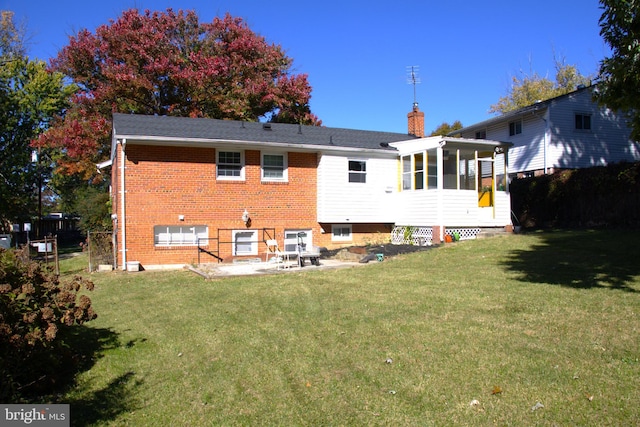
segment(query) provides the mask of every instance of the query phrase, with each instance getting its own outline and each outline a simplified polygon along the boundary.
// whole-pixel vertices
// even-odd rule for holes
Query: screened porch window
[[[438,185],[437,166],[437,149],[427,150],[427,189],[437,189]]]
[[[413,173],[414,177],[414,185],[416,190],[420,190],[424,189],[424,153],[415,153],[414,156],[414,169]]]
[[[411,190],[412,188],[411,160],[411,156],[407,155],[402,157],[402,190]]]
[[[460,178],[460,189],[467,190],[476,190],[476,168],[475,151],[470,151],[460,150],[459,157],[460,158],[459,163],[458,171]]]
[[[401,160],[402,164],[402,190],[412,190],[437,189],[437,149],[431,149],[424,152],[420,152],[409,155],[402,156]]]

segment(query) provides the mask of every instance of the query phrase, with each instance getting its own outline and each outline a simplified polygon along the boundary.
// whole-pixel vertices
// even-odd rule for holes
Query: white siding
[[[406,191],[396,194],[393,199],[393,204],[396,208],[396,214],[393,222],[397,225],[420,226],[427,226],[442,225],[450,227],[505,226],[511,223],[510,195],[503,191],[496,192],[494,208],[478,208],[478,195],[477,191],[457,190],[426,190],[424,191]],[[438,206],[439,199],[442,207],[440,212]]]
[[[531,109],[519,116],[507,117],[488,124],[486,131],[486,139],[510,142],[515,145],[509,150],[509,169],[511,173],[538,170],[549,168],[578,168],[602,165],[622,161],[640,161],[640,148],[638,144],[629,140],[630,131],[625,122],[624,117],[605,108],[601,108],[592,99],[592,91],[582,90],[555,99],[542,105],[539,110]],[[575,130],[575,113],[591,115],[591,130]],[[522,119],[522,134],[509,136],[509,122]],[[478,129],[461,133],[464,138],[474,138]]]
[[[590,91],[581,91],[559,99],[553,102],[550,114],[553,135],[550,145],[551,151],[554,156],[550,158],[555,168],[577,168],[606,165],[624,160],[631,161],[640,160],[640,154],[637,143],[629,141],[630,130],[626,125],[622,116],[605,108],[601,108],[592,101]],[[591,130],[575,130],[575,114],[585,114],[591,116]]]
[[[404,191],[395,194],[390,204],[394,207],[394,213],[393,222],[398,225],[423,226],[432,226],[438,224],[438,190],[412,190],[408,191]]]
[[[397,157],[381,158],[372,158],[358,155],[346,156],[323,154],[320,159],[318,170],[318,222],[329,223],[370,223],[393,222],[393,205],[389,203],[393,192],[397,192],[398,180]],[[348,161],[350,160],[366,160],[366,183],[350,183],[348,177]]]
[[[545,124],[543,112],[533,114],[529,114],[525,116],[516,117],[491,126],[487,128],[487,139],[512,142],[514,145],[509,151],[509,169],[511,173],[539,169],[544,169],[544,154]],[[509,136],[509,122],[522,119],[522,133],[517,135]]]

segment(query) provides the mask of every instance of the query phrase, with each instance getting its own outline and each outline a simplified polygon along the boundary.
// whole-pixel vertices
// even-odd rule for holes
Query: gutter
[[[117,137],[125,140],[129,139],[129,144],[138,145],[160,146],[183,147],[196,147],[200,148],[205,147],[217,148],[222,146],[233,145],[234,148],[256,150],[266,147],[286,149],[289,151],[308,152],[347,152],[389,154],[397,154],[397,150],[392,147],[390,142],[387,146],[382,146],[378,148],[352,147],[335,145],[311,144],[305,144],[286,142],[277,142],[241,140],[214,139],[151,136],[129,135],[118,135]]]

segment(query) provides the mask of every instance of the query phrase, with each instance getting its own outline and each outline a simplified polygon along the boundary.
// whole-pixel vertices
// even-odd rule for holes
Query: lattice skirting
[[[458,233],[460,240],[467,240],[476,239],[481,230],[480,228],[453,228],[449,229],[445,229],[445,235],[450,235],[453,237],[454,233]]]
[[[392,244],[407,244],[421,246],[432,245],[432,227],[424,227],[402,226],[395,226],[391,233],[391,240]]]
[[[395,226],[391,233],[391,244],[407,244],[421,246],[431,245],[433,240],[432,227],[400,226]],[[458,234],[461,240],[467,240],[476,239],[481,232],[481,228],[449,228],[445,230],[445,235],[450,235],[453,237],[454,233]]]

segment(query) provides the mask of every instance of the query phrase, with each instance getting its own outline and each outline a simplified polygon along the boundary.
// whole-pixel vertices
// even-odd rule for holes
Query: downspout
[[[119,220],[122,236],[121,242],[122,260],[122,270],[126,272],[126,224],[125,193],[125,173],[126,155],[125,151],[126,143],[126,139],[120,139],[121,150],[120,173],[120,180],[121,212]]]
[[[443,148],[446,144],[446,141],[442,140],[439,144],[439,146],[437,149],[437,176],[438,180],[437,185],[437,201],[438,207],[437,216],[437,220],[439,228],[439,241],[444,243],[444,209],[443,205],[444,201],[444,197],[443,193],[444,187],[444,155]]]
[[[547,136],[549,132],[549,123],[548,118],[544,117],[549,115],[548,114],[549,110],[547,109],[544,116],[543,115],[542,119],[545,123],[545,126],[543,140],[543,162],[544,174],[546,175],[548,172],[548,165],[547,152],[548,140]]]

